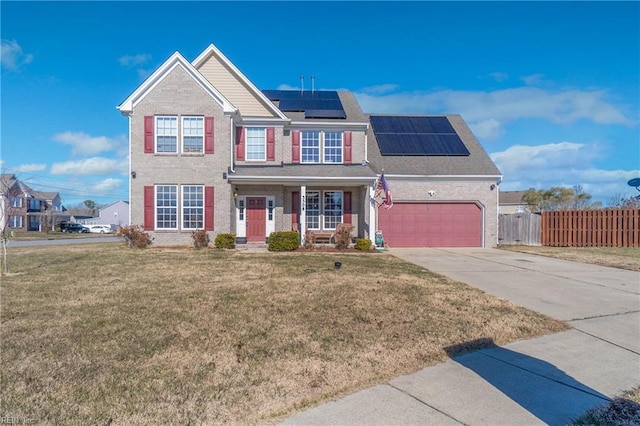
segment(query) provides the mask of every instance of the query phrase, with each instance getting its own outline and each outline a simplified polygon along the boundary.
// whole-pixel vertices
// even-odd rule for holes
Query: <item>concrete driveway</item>
[[[640,384],[640,273],[493,249],[392,249],[391,254],[520,305],[570,323],[574,329],[565,332],[517,342],[501,347],[497,346],[456,357],[448,361],[300,413],[286,420],[285,424],[345,424],[390,425],[447,424],[487,425],[506,424],[540,424],[563,425],[589,408],[606,403],[611,398]]]

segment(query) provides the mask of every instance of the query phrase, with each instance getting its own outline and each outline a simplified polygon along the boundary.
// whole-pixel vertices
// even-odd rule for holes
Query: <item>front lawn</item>
[[[335,253],[253,254],[224,251],[177,248],[127,250],[120,244],[93,245],[23,248],[9,247],[11,274],[2,277],[0,291],[2,416],[48,424],[267,423],[331,397],[348,393],[447,359],[444,347],[484,338],[499,344],[566,329],[566,325],[402,261],[387,254],[356,255]],[[335,260],[343,262],[340,270],[334,267]]]

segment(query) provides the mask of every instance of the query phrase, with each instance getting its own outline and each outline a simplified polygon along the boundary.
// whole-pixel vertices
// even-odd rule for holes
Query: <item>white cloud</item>
[[[300,87],[297,87],[286,84],[282,84],[277,87],[277,90],[300,90]]]
[[[30,64],[33,60],[33,55],[28,53],[24,53],[20,45],[14,40],[9,40],[1,39],[0,60],[2,67],[11,70],[16,71],[23,65]]]
[[[399,87],[397,84],[381,84],[374,86],[366,87],[362,89],[361,88],[362,92],[372,95],[380,95],[386,93],[392,92],[395,90]]]
[[[507,73],[503,72],[492,72],[494,73],[490,73],[489,76],[498,82],[502,82],[508,80],[509,77]]]
[[[502,190],[521,190],[533,187],[537,189],[547,189],[554,186],[572,187],[576,185],[582,185],[583,189],[597,199],[605,201],[614,193],[623,193],[628,189],[626,183],[631,178],[640,176],[640,170],[608,170],[598,169],[592,163],[601,156],[602,148],[596,144],[588,144],[568,142],[560,142],[534,146],[515,145],[503,151],[490,154],[492,158],[504,176],[504,180],[501,186]]]
[[[100,157],[93,157],[77,161],[71,161],[59,163],[54,163],[51,168],[51,174],[56,175],[80,175],[84,176],[95,175],[105,175],[113,173],[126,173],[128,169],[128,160],[117,160]]]
[[[97,183],[92,186],[92,190],[99,194],[112,194],[115,190],[119,188],[122,183],[122,179],[111,178],[107,178]]]
[[[135,55],[125,55],[117,59],[121,66],[129,68],[139,66],[148,63],[153,57],[149,54],[137,54]]]
[[[42,171],[46,170],[46,164],[24,164],[18,166],[14,168],[12,168],[12,172],[19,173],[30,173]]]
[[[508,123],[521,119],[534,118],[541,118],[557,124],[570,124],[582,119],[592,121],[599,124],[613,124],[634,125],[634,121],[626,116],[623,108],[608,101],[608,92],[604,90],[550,90],[531,87],[520,87],[486,92],[469,91],[442,90],[431,92],[406,92],[377,95],[361,90],[355,94],[364,111],[382,113],[434,114],[453,113],[460,114],[469,124],[473,131],[488,139],[500,136]]]
[[[115,138],[111,138],[104,136],[93,137],[83,132],[68,132],[59,133],[53,136],[53,140],[59,142],[72,146],[72,155],[88,156],[97,154],[102,152],[113,151],[121,151],[123,146],[127,144],[125,136],[121,135]]]

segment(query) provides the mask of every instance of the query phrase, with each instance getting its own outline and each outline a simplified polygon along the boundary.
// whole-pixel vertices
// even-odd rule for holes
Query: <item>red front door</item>
[[[246,234],[248,242],[264,242],[266,235],[266,198],[262,197],[247,197],[247,213]]]

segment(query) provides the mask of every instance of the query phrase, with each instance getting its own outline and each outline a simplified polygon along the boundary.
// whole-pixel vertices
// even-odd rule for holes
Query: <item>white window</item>
[[[306,215],[307,227],[310,229],[316,230],[320,229],[320,216],[321,212],[320,195],[320,191],[306,191]]]
[[[177,153],[177,117],[173,116],[156,116],[156,127],[155,131],[156,139],[156,152],[161,153]]]
[[[343,206],[343,195],[342,191],[325,191],[323,203],[324,212],[323,216],[324,220],[323,229],[335,229],[338,224],[342,222]]]
[[[177,229],[177,185],[158,185],[156,188],[156,229]]]
[[[248,127],[246,130],[246,160],[251,161],[262,161],[266,160],[266,129],[257,127]]]
[[[21,216],[10,216],[9,220],[9,224],[10,228],[22,228],[23,226],[23,217]]]
[[[306,212],[307,228],[314,230],[334,230],[343,220],[343,191],[325,191],[321,193],[320,191],[308,191],[306,194]]]
[[[268,198],[267,203],[268,221],[273,221],[274,209],[275,202],[273,199],[269,199]]]
[[[202,153],[204,144],[204,117],[198,117],[184,116],[182,119],[182,151],[185,153]]]
[[[22,197],[10,197],[10,207],[15,208],[21,208],[22,206]]]
[[[342,163],[342,148],[343,144],[342,137],[342,132],[324,132],[324,163]]]
[[[320,131],[301,131],[301,163],[320,163]]]
[[[301,131],[301,163],[342,163],[342,156],[343,149],[342,132],[308,131]]]
[[[182,187],[182,229],[204,229],[204,187],[200,185],[186,185]]]
[[[244,217],[245,213],[245,200],[243,199],[238,201],[239,216],[239,220],[242,221],[246,220],[245,219]]]

